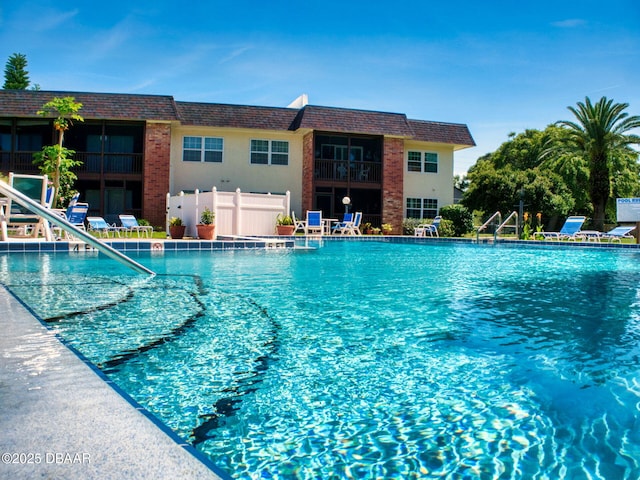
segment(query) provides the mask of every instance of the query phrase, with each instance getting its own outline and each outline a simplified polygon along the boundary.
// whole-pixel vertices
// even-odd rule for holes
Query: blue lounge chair
[[[306,235],[316,233],[323,236],[325,226],[322,217],[322,211],[307,211],[307,218],[304,229]]]
[[[586,219],[586,216],[569,216],[566,220],[559,232],[534,232],[534,238],[541,236],[545,240],[576,240],[579,236],[580,231]]]
[[[426,236],[427,234],[432,237],[434,236],[439,237],[438,227],[441,222],[442,218],[441,216],[436,216],[431,224],[421,224],[415,227],[414,232],[414,236]]]
[[[87,217],[87,221],[89,224],[89,230],[95,232],[100,236],[108,237],[112,235],[115,239],[116,234],[120,238],[120,232],[125,228],[112,225],[108,224],[102,217]]]
[[[353,223],[353,213],[344,213],[342,221],[336,223],[331,229],[331,234],[344,234],[347,229],[348,229],[349,225]]]
[[[361,235],[360,229],[360,225],[362,220],[362,212],[355,212],[351,220],[342,219],[344,220],[336,226],[339,227],[333,232],[336,233],[350,235]]]
[[[134,215],[130,215],[121,214],[119,217],[122,226],[125,232],[132,235],[135,231],[140,238],[141,232],[148,238],[151,234],[153,230],[152,226],[143,225],[139,225],[138,221]]]
[[[601,234],[601,238],[606,239],[610,242],[616,241],[621,242],[622,238],[633,238],[635,237],[629,233],[637,227],[633,226],[618,226],[607,232]]]

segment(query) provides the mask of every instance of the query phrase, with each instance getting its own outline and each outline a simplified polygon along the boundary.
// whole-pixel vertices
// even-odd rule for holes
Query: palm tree
[[[567,107],[575,116],[577,121],[560,121],[556,123],[567,129],[566,147],[572,152],[584,157],[589,167],[589,195],[593,208],[593,219],[594,227],[600,231],[604,230],[605,211],[611,192],[611,167],[615,153],[621,150],[629,150],[631,145],[640,143],[640,136],[627,133],[631,130],[640,127],[640,116],[630,116],[624,111],[629,105],[625,103],[615,103],[603,96],[596,104],[592,104],[590,99],[586,96],[585,103],[578,102],[576,107]]]

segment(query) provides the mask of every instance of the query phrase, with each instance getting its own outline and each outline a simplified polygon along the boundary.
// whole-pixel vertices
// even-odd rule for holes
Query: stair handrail
[[[156,275],[153,271],[136,262],[127,256],[72,224],[55,212],[38,203],[10,186],[5,182],[0,179],[0,193],[47,220],[52,223],[59,226],[62,230],[80,238],[107,256],[119,262],[124,264],[139,273],[146,273],[152,275]],[[7,210],[6,217],[8,218],[10,214]]]
[[[487,228],[490,224],[495,224],[494,220],[497,216],[498,220],[498,224],[502,223],[501,220],[501,213],[497,210],[488,220],[479,227],[477,228],[476,235],[476,242],[480,241],[479,240],[479,236],[480,232]],[[495,235],[494,233],[494,237],[495,239]]]
[[[518,234],[519,220],[518,216],[518,212],[514,211],[507,217],[507,219],[499,225],[494,234],[495,238],[504,228],[513,228],[515,229],[515,233]],[[508,222],[513,218],[515,218],[515,224],[508,224]]]

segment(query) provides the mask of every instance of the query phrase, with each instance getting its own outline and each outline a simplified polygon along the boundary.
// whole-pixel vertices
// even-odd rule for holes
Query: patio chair
[[[55,211],[62,217],[77,228],[83,231],[86,231],[85,222],[89,207],[88,203],[83,203],[77,202],[77,198],[75,198],[65,211],[65,210],[56,209]],[[67,232],[62,233],[62,229],[58,226],[53,225],[53,230],[55,237],[59,239],[63,237],[63,235],[66,240],[74,237]]]
[[[426,236],[427,234],[432,237],[434,236],[439,237],[438,227],[441,222],[442,218],[441,216],[436,216],[431,224],[421,224],[415,227],[414,232],[414,236]]]
[[[115,238],[116,234],[119,238],[121,233],[124,229],[124,227],[120,227],[113,225],[108,224],[103,217],[87,217],[87,221],[89,225],[89,231],[97,232],[98,236],[109,238],[108,237],[112,236]]]
[[[291,217],[293,221],[294,227],[294,233],[295,233],[299,230],[304,231],[305,229],[305,223],[307,223],[303,220],[297,219],[295,215],[295,213],[292,209],[291,213]]]
[[[618,226],[607,232],[602,233],[600,236],[601,238],[606,239],[610,242],[616,241],[621,242],[623,238],[636,238],[629,233],[637,227],[633,226]]]
[[[42,233],[46,241],[51,241],[53,237],[49,223],[47,220],[19,204],[8,199],[5,208],[5,217],[2,221],[2,230],[13,229],[24,235],[28,235],[36,238]],[[54,191],[49,189],[48,184],[48,177],[45,175],[32,175],[16,174],[10,171],[9,178],[9,186],[35,201],[46,207],[53,201],[53,195]]]
[[[587,217],[583,216],[569,216],[562,227],[559,232],[534,232],[534,239],[541,236],[545,240],[576,240],[578,237],[581,229]]]
[[[353,223],[353,213],[344,213],[342,221],[336,223],[331,229],[331,234],[344,234],[349,225]]]
[[[325,226],[322,217],[322,211],[307,211],[307,219],[305,223],[304,231],[306,235],[317,233],[322,236],[323,235]]]
[[[139,225],[138,221],[134,215],[121,214],[119,217],[122,226],[125,230],[123,231],[132,235],[135,231],[139,238],[142,232],[145,237],[149,238],[153,230],[153,226],[143,225]]]

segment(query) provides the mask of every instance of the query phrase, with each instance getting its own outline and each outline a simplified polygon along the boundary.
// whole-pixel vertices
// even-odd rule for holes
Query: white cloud
[[[79,9],[65,12],[43,12],[42,15],[38,15],[38,20],[34,22],[32,17],[31,20],[31,25],[34,31],[40,32],[52,30],[67,22],[70,19],[74,17],[79,13]]]
[[[586,25],[586,21],[582,19],[567,19],[560,21],[552,22],[551,25],[555,27],[562,28],[574,28]]]

